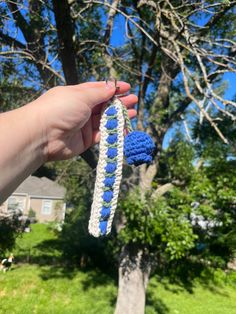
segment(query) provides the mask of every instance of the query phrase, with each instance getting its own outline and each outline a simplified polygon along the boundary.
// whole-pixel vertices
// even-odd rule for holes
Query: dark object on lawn
[[[7,258],[2,260],[1,262],[0,269],[4,272],[8,271],[11,268],[14,257],[13,254],[10,254],[9,258],[8,256],[8,260]]]

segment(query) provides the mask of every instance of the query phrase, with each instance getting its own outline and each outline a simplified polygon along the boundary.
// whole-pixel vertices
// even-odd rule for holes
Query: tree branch
[[[163,185],[158,188],[152,193],[151,198],[155,199],[158,198],[159,198],[168,192],[172,190],[175,186],[175,185],[171,183],[167,183]]]
[[[224,17],[225,13],[231,9],[232,7],[236,5],[236,1],[232,1],[232,2],[225,1],[222,5],[222,6],[221,10],[220,10],[214,14],[210,20],[204,25],[204,29],[203,27],[199,32],[199,37],[204,36],[209,30],[213,28],[215,24],[217,24],[222,17]]]
[[[14,48],[15,49],[17,48],[26,50],[26,45],[22,43],[16,39],[6,34],[4,34],[0,29],[0,37],[2,40],[2,42],[9,46]]]
[[[110,8],[108,12],[107,21],[103,38],[104,45],[108,47],[109,46],[113,28],[114,20],[120,0],[114,0],[112,3]],[[112,78],[116,78],[116,72],[113,65],[113,60],[112,56],[108,53],[108,48],[104,49],[104,57],[106,65],[109,71],[109,76]]]
[[[32,30],[30,29],[29,25],[21,13],[16,3],[9,1],[7,4],[11,12],[17,27],[19,27],[21,30],[27,42],[30,43],[34,42]]]
[[[63,70],[67,84],[71,85],[78,84],[79,79],[78,77],[76,59],[76,54],[73,40],[74,34],[74,30],[70,14],[70,8],[69,4],[67,0],[62,0],[58,1],[56,0],[52,0],[54,11],[56,23],[59,42],[60,47],[60,54],[62,65]],[[94,153],[90,150],[88,150],[80,155],[88,163],[91,168],[95,168],[97,163]]]
[[[73,41],[74,31],[72,24],[70,13],[70,8],[67,0],[60,0],[62,1],[52,0],[55,17],[60,50],[60,57],[64,74],[65,75],[66,83],[70,85],[78,84],[78,77],[76,59],[76,55]]]
[[[116,10],[117,10],[120,0],[113,0],[112,4],[111,5],[110,9],[108,13],[107,20],[107,22],[103,38],[103,41],[105,45],[109,45],[110,41],[110,39],[112,32],[114,20],[114,18],[117,12]]]

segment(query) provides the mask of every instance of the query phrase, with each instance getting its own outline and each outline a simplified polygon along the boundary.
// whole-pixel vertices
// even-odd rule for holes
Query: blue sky
[[[228,99],[232,99],[236,94],[236,74],[234,73],[228,73],[224,75],[224,79],[228,82],[228,87],[225,93],[225,98]]]

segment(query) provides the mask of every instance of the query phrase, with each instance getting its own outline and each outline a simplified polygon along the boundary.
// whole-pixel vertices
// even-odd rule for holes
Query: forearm
[[[14,191],[21,182],[38,168],[45,162],[45,156],[46,138],[42,131],[39,110],[35,104],[31,103],[18,109],[5,113],[0,114],[0,194],[0,204]]]

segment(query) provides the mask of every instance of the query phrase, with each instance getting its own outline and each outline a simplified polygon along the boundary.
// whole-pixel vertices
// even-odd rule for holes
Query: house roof
[[[66,189],[62,186],[61,186],[57,183],[45,177],[40,178],[33,176],[29,176],[26,180],[22,182],[14,192],[16,194],[18,193],[27,194],[30,196],[34,196],[41,197],[45,198],[46,197],[58,198],[63,199],[65,195]]]

